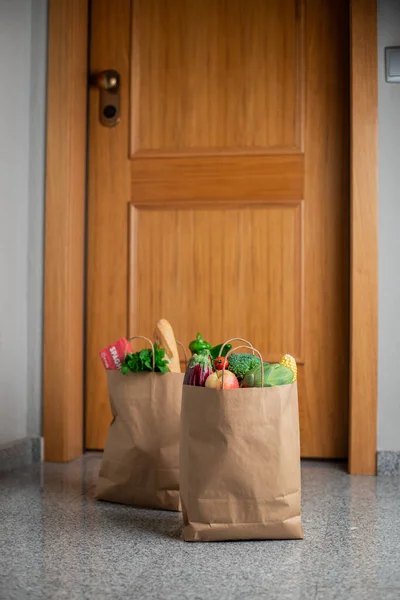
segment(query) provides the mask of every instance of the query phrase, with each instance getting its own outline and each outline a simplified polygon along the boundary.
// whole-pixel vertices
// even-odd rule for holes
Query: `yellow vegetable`
[[[280,364],[285,366],[292,370],[292,371],[294,375],[293,381],[297,381],[297,365],[295,359],[289,354],[285,354],[282,358],[280,362]]]

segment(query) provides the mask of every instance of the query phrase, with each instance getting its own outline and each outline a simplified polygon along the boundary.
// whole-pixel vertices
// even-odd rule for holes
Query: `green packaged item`
[[[278,363],[271,364],[265,362],[263,366],[264,370],[264,387],[269,387],[290,384],[294,381],[295,375],[291,369]],[[247,372],[241,384],[241,388],[258,387],[262,387],[262,374],[260,365],[259,365]]]

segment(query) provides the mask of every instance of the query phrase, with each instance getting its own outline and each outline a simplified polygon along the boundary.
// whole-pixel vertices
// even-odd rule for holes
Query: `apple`
[[[221,370],[215,372],[208,376],[205,383],[205,387],[218,389],[222,389],[222,375],[223,371]],[[234,389],[239,388],[239,383],[237,378],[232,372],[225,370],[224,375],[224,389]]]

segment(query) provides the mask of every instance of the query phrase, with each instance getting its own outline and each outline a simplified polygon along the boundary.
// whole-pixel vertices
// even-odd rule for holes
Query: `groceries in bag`
[[[272,363],[264,362],[262,371],[260,357],[253,353],[233,353],[231,343],[221,344],[213,348],[220,353],[217,357],[212,356],[211,344],[204,341],[201,334],[197,334],[196,340],[191,342],[190,347],[192,352],[196,351],[190,360],[185,373],[184,384],[189,385],[222,389],[229,389],[259,387],[269,387],[290,384],[297,380],[297,367],[295,359],[289,354],[285,354],[279,363]],[[250,344],[245,348],[253,349]],[[239,337],[238,340],[249,343]]]
[[[299,539],[303,537],[300,506],[301,489],[299,423],[296,375],[286,363],[294,364],[287,356],[282,358],[282,364],[268,365],[248,342],[246,348],[260,358],[258,364],[245,372],[251,361],[240,372],[242,387],[229,387],[225,384],[230,376],[239,379],[229,368],[232,355],[228,351],[222,370],[218,369],[208,377],[204,385],[183,385],[180,444],[180,488],[184,525],[183,536],[185,541],[199,542],[233,540]],[[224,385],[209,387],[208,380],[217,378]],[[250,372],[253,376],[252,387],[244,387],[243,382],[248,382]],[[251,373],[251,369],[258,369],[257,373]],[[274,380],[269,372],[276,373]]]
[[[142,338],[148,343],[148,347],[134,353],[129,341],[126,345],[127,352],[125,356],[120,356],[120,369],[106,369],[111,411],[113,419],[110,425],[97,483],[96,495],[98,499],[143,507],[177,511],[181,510],[179,487],[179,434],[183,373],[169,371],[177,368],[165,348],[158,345],[166,341],[159,338],[159,343],[153,343],[149,338]]]

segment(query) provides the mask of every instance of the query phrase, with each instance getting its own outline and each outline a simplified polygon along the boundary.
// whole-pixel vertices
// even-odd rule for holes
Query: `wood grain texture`
[[[188,78],[187,64],[175,62],[183,36],[181,11],[189,6],[187,0],[135,0],[136,10],[145,11],[133,18],[133,65],[129,54],[129,7],[126,1],[116,16],[111,0],[93,0],[93,31],[92,68],[111,66],[124,73],[121,106],[126,106],[127,68],[143,93],[156,95],[148,100],[146,118],[137,109],[138,89],[133,86],[134,109],[128,111],[133,132],[143,131],[149,142],[134,141],[136,151],[130,159],[126,111],[118,127],[110,131],[97,124],[97,96],[92,95],[90,104],[88,340],[87,431],[88,448],[102,447],[110,418],[104,373],[97,355],[100,348],[125,334],[151,334],[157,318],[167,317],[185,344],[200,330],[215,343],[236,334],[251,338],[269,359],[277,360],[284,351],[299,357],[299,387],[302,448],[303,456],[334,458],[347,456],[348,415],[349,225],[349,149],[348,3],[344,0],[333,3],[306,0],[305,5],[278,0],[214,3],[225,17],[225,27],[234,27],[227,12],[241,9],[241,33],[253,27],[256,7],[277,24],[268,60],[280,64],[282,40],[293,27],[293,5],[296,23],[301,23],[299,38],[307,40],[302,81],[293,87],[303,89],[308,102],[304,108],[304,153],[269,154],[242,153],[242,131],[258,136],[252,110],[246,110],[246,119],[229,121],[227,137],[223,139],[217,114],[199,113],[206,135],[194,123],[190,100],[193,84],[204,102],[196,110],[218,103],[220,98],[219,81],[226,82],[233,107],[259,85],[259,74],[248,68],[245,59],[236,59],[237,79],[246,81],[246,88],[229,86],[231,62],[218,63],[223,72],[218,81],[209,79],[206,97],[202,86],[203,76],[199,37],[194,36],[193,64]],[[281,68],[278,89],[288,91],[288,112],[281,102],[282,116],[291,132],[297,131],[291,112],[292,96]],[[218,156],[198,155],[192,149],[209,147],[222,139],[230,147]],[[170,39],[168,61],[155,62],[163,36]],[[240,57],[243,33],[229,40],[229,52]],[[169,156],[140,156],[138,150],[152,147],[159,153],[168,146]],[[216,13],[207,0],[204,5],[209,8],[210,29],[216,28]],[[175,65],[172,80],[180,84],[170,89],[167,80],[171,63]],[[263,26],[266,38],[270,31],[267,17],[257,23],[256,32]],[[259,130],[271,132],[268,109]],[[257,54],[256,65],[264,58],[264,45],[257,42]],[[277,16],[282,10],[290,13],[281,25]],[[203,20],[202,4],[196,0],[193,5]],[[221,34],[222,56],[228,43]],[[290,85],[297,80],[294,68]],[[158,98],[166,114],[159,112]],[[277,104],[268,97],[274,112]],[[182,156],[172,156],[178,147]],[[145,59],[141,50],[148,47]],[[164,89],[155,89],[163,81]]]
[[[82,447],[82,356],[80,352],[83,330],[81,307],[83,263],[83,227],[84,221],[82,183],[85,160],[82,152],[85,114],[80,108],[85,104],[87,19],[86,0],[49,0],[49,41],[46,192],[46,250],[44,352],[44,422],[45,456],[47,460],[68,460],[80,454]],[[352,339],[351,372],[350,473],[375,473],[376,443],[377,255],[376,131],[377,127],[376,42],[376,6],[374,0],[352,0],[352,159],[352,201],[351,240],[352,256],[351,279],[352,285],[351,324]],[[91,62],[99,68],[111,67],[111,59],[118,63],[128,64],[131,50],[124,26],[131,22],[128,3],[124,1],[118,16],[112,0],[91,0],[96,10],[102,2],[102,20]],[[108,254],[125,248],[123,239],[127,221],[127,204],[131,199],[128,180],[133,180],[126,163],[122,169],[110,162],[117,148],[106,148],[111,136],[97,152],[103,170],[95,170],[91,184],[101,188],[106,175],[113,178],[114,185],[124,178],[124,202],[119,202],[116,187],[112,199],[118,211],[123,211],[124,218],[103,209],[92,218],[92,228],[116,221],[120,224],[110,231],[119,233],[108,248]],[[92,315],[92,331],[96,324],[111,320],[101,310],[109,311],[118,293],[111,277],[106,287],[104,274],[100,289],[105,294],[101,299],[95,296],[97,289],[94,284],[87,312]],[[127,322],[127,304],[117,303],[117,326],[108,325],[110,335],[93,334],[88,340],[89,378],[93,373],[92,366],[96,364],[98,346],[121,334],[121,324]],[[96,366],[94,376],[99,380],[98,387],[93,389],[99,400],[99,410],[104,410],[108,416],[97,423],[107,428],[109,417],[107,395],[101,380],[103,373]],[[307,393],[301,393],[302,415],[313,427],[306,430],[312,436],[319,423],[311,418],[306,403]],[[314,167],[314,180],[318,169],[328,164],[331,152],[327,143]],[[123,280],[114,272],[116,261],[109,260],[104,264],[122,285],[122,296],[129,295]],[[315,332],[315,321],[309,326],[306,318],[305,339]],[[299,370],[299,386],[308,391],[303,369]],[[307,274],[310,248],[305,251],[305,285],[309,285]],[[107,230],[104,239],[98,231],[97,251],[109,238]],[[92,264],[89,281],[104,270]],[[318,10],[322,3],[307,5],[305,15]],[[126,139],[121,131],[122,156],[126,156]],[[332,47],[335,41],[328,30],[324,32]],[[307,239],[310,219],[306,208],[306,235]],[[312,97],[317,93],[318,83],[315,75]],[[92,95],[91,103],[96,105],[94,111],[97,119],[97,99]],[[115,17],[124,34],[115,31]],[[306,176],[313,168],[310,160],[306,165]],[[108,183],[107,199],[111,198],[112,184]],[[317,52],[316,31],[312,48]],[[323,364],[323,347],[318,364]],[[109,61],[107,48],[113,49]],[[125,114],[122,124],[128,126]],[[309,85],[304,77],[304,90]],[[278,150],[290,152],[290,147]],[[308,118],[313,117],[308,107]],[[325,197],[318,184],[321,197]]]
[[[128,158],[129,134],[130,4],[130,0],[119,0],[117,11],[114,4],[108,0],[92,0],[90,70],[95,72],[108,68],[116,69],[121,77],[121,123],[113,128],[103,127],[99,121],[99,91],[91,88],[89,96],[89,126],[90,146],[88,170],[88,230],[87,271],[87,328],[86,359],[88,376],[86,380],[86,447],[94,449],[103,448],[111,416],[106,388],[106,376],[98,354],[101,349],[127,334],[128,264],[128,204],[130,197],[130,163]]]
[[[138,155],[237,154],[292,152],[301,147],[302,90],[300,73],[302,69],[301,20],[301,0],[246,0],[135,0],[133,11],[132,80],[132,152]]]
[[[299,370],[301,445],[302,456],[311,457],[346,457],[348,448],[349,311],[349,141],[348,4],[347,0],[339,0],[333,3],[307,0],[306,9],[307,70],[305,83],[307,92],[305,150],[305,255],[305,366]]]
[[[174,324],[175,335],[188,343],[200,330],[205,338],[216,342],[240,335],[249,340],[260,350],[265,360],[278,361],[288,349],[299,359],[302,354],[302,274],[301,270],[302,226],[301,204],[251,206],[244,203],[224,208],[219,205],[205,208],[198,202],[179,209],[157,207],[134,209],[132,213],[132,278],[130,286],[133,297],[133,308],[130,321],[130,336],[140,329],[143,335],[152,337],[155,324],[161,314]]]
[[[44,312],[44,369],[43,382],[45,461],[68,461],[82,454],[83,446],[83,361],[84,239],[86,125],[88,3],[84,0],[49,0],[49,24],[46,188],[46,226]]]
[[[377,399],[378,303],[378,217],[377,154],[378,100],[377,69],[377,8],[375,0],[351,0],[351,47],[352,61],[351,84],[352,103],[351,122],[351,260],[352,264],[351,283],[351,382],[349,472],[355,474],[376,474],[377,424]]]
[[[201,201],[206,203],[225,202],[248,200],[255,202],[300,201],[304,194],[304,157],[300,155],[277,155],[279,156],[229,157],[198,158],[138,159],[132,161],[132,199],[136,205],[159,202],[176,202]]]

